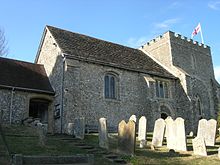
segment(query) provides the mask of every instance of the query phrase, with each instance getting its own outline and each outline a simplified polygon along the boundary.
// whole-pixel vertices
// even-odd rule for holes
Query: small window
[[[168,83],[163,81],[160,81],[156,80],[156,96],[160,98],[169,98],[169,96]]]
[[[104,79],[105,83],[105,98],[114,99],[116,99],[116,77],[112,74],[106,74],[105,77],[105,81]]]

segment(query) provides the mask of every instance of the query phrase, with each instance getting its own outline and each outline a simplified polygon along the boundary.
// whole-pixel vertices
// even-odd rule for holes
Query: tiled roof
[[[0,87],[13,88],[13,87],[19,89],[31,91],[47,93],[51,94],[55,94],[51,86],[43,65],[36,64],[27,62],[10,59],[0,57]]]
[[[56,41],[62,52],[71,56],[75,58],[78,58],[82,60],[97,62],[101,63],[105,65],[108,65],[120,68],[128,69],[134,71],[142,72],[162,77],[171,78],[176,78],[161,66],[148,56],[140,50],[128,47],[98,39],[84,35],[64,30],[51,26],[47,26],[47,27]]]

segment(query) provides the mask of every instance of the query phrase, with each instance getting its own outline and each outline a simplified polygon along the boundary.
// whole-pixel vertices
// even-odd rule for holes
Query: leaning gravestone
[[[166,132],[165,130],[166,134],[167,148],[172,149],[176,150],[175,149],[176,145],[176,126],[174,120],[170,117],[168,117],[168,119],[167,117],[165,121],[166,125]]]
[[[135,137],[136,132],[135,127],[135,122],[131,120],[126,124],[127,123],[123,120],[119,123],[118,128],[118,149],[120,153],[131,155],[134,155],[135,149],[136,135]]]
[[[163,139],[165,126],[165,121],[161,118],[160,118],[155,121],[155,122],[153,134],[152,145],[156,147],[158,147],[162,146]]]
[[[137,119],[136,115],[133,115],[128,119],[134,121],[136,124]]]
[[[68,135],[74,135],[74,123],[68,123],[67,127],[67,131]]]
[[[76,138],[80,139],[84,139],[85,131],[85,118],[83,117],[79,118],[75,118],[74,123],[74,134]]]
[[[176,118],[175,122],[174,122],[176,130],[176,144],[175,149],[181,151],[187,151],[186,144],[186,139],[185,130],[184,119],[180,118],[182,117],[177,117],[179,118]]]
[[[140,148],[143,148],[145,146],[146,142],[146,132],[147,120],[145,116],[143,116],[139,119],[138,132],[138,139],[140,142]]]
[[[215,144],[216,131],[217,127],[217,121],[213,119],[211,119],[207,121],[206,131],[205,138],[205,142],[206,146],[214,146]]]
[[[200,137],[197,137],[192,140],[193,147],[193,151],[195,155],[206,156],[207,156],[207,153],[205,144],[204,139]]]
[[[108,139],[107,123],[106,118],[100,118],[99,121],[99,125],[98,129],[99,133],[99,146],[102,148],[108,149],[109,148]]]

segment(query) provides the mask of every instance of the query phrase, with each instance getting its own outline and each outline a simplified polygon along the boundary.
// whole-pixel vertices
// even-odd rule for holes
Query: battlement
[[[159,42],[160,41],[164,40],[169,39],[172,41],[175,40],[175,42],[179,42],[183,44],[191,44],[197,46],[199,48],[209,49],[211,48],[207,45],[203,45],[205,44],[200,43],[197,41],[195,41],[191,39],[181,35],[177,33],[171,32],[173,31],[167,31],[169,32],[165,32],[164,34],[157,37],[151,40],[142,46],[143,49],[145,46],[149,46],[154,45],[154,44]]]

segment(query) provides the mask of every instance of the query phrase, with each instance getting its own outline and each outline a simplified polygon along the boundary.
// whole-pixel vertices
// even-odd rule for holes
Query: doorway
[[[32,99],[30,100],[29,109],[29,116],[35,118],[39,118],[41,123],[48,123],[48,111],[49,101],[44,99]]]

